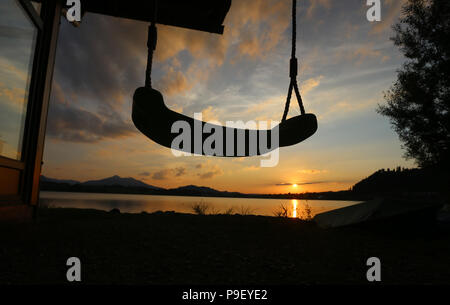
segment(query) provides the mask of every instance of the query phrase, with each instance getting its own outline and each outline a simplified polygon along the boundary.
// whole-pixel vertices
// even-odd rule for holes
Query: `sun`
[[[296,184],[291,185],[295,188],[299,186]]]

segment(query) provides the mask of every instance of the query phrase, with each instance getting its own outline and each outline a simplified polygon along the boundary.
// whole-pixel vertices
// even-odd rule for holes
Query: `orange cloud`
[[[217,167],[214,168],[206,172],[200,173],[197,175],[202,179],[211,179],[215,177],[215,176],[219,176],[223,174],[223,170]]]
[[[357,65],[361,65],[365,60],[369,59],[380,58],[381,62],[385,62],[388,58],[382,54],[381,50],[376,50],[373,43],[368,43],[361,45],[357,45],[351,49],[346,48],[344,49],[340,49],[336,54],[337,59],[344,59],[348,61],[353,61]]]
[[[373,45],[373,43],[369,43],[371,44],[364,45],[356,49],[350,56],[352,56],[360,59],[361,60],[372,57],[379,57],[381,56],[381,52],[377,50],[374,50]]]
[[[13,106],[16,110],[21,111],[24,106],[25,103],[27,98],[27,94],[25,90],[22,88],[10,88],[5,85],[5,84],[0,82],[0,97],[3,97],[2,100],[6,99],[8,107],[9,106]]]
[[[216,109],[211,106],[208,106],[208,107],[202,110],[202,117],[203,121],[219,121],[219,117]]]
[[[223,175],[223,171],[217,164],[213,164],[209,159],[207,162],[201,163],[196,165],[195,168],[200,170],[201,171],[197,173],[197,176],[201,179],[211,179],[217,176]]]
[[[308,79],[300,84],[301,88],[301,92],[302,94],[306,94],[313,89],[320,85],[321,81],[322,80],[324,76],[322,75],[320,76]]]
[[[236,42],[238,52],[235,57],[234,60],[247,56],[251,58],[263,57],[271,50],[280,43],[283,37],[282,33],[287,29],[290,23],[290,3],[287,1],[277,1],[255,0],[253,1],[240,1],[234,2],[230,11],[226,24],[230,26],[230,31],[226,33],[227,39]]]
[[[200,31],[188,30],[180,28],[160,25],[158,27],[158,46],[155,53],[155,57],[157,61],[164,61],[174,57],[182,51],[187,50],[195,58],[208,58],[212,64],[220,66],[224,61],[227,45],[222,35],[214,35]]]
[[[158,80],[158,86],[163,90],[166,95],[174,95],[192,89],[193,84],[189,82],[184,74],[180,70],[176,70],[172,67],[169,67],[166,72],[162,79]]]
[[[250,58],[263,58],[283,40],[283,34],[290,25],[290,5],[289,1],[264,0],[234,1],[224,23],[225,29],[223,36],[197,31],[161,25],[158,26],[158,46],[155,53],[155,61],[165,64],[166,74],[160,81],[159,85],[170,95],[179,94],[192,89],[195,85],[208,80],[211,72],[224,64],[228,52],[232,49],[234,56],[230,59],[235,64],[238,60]],[[180,61],[177,57],[183,51],[187,51],[194,59],[186,69],[182,69]]]
[[[247,0],[233,2],[229,12],[225,21],[225,31],[223,35],[212,35],[208,33],[161,25],[158,28],[159,32],[158,39],[158,47],[155,53],[156,60],[160,61],[164,61],[174,57],[182,51],[187,50],[194,58],[201,59],[210,58],[210,66],[219,66],[223,64],[227,51],[231,46],[236,45],[239,56],[246,55],[253,57],[256,56],[264,56],[266,52],[274,48],[281,40],[283,36],[281,35],[288,27],[290,23],[290,5],[288,1]]]
[[[6,72],[12,75],[14,78],[19,80],[23,82],[27,80],[28,76],[27,72],[22,70],[11,63],[6,59],[4,58],[0,58],[0,70],[2,70],[2,72]]]
[[[326,170],[309,169],[308,169],[305,169],[298,171],[302,174],[313,175],[327,173],[329,172]]]
[[[370,34],[380,34],[387,30],[391,28],[396,18],[400,15],[402,7],[406,2],[406,0],[385,0],[384,5],[385,9],[383,11],[388,13],[381,16],[381,22],[374,22]]]

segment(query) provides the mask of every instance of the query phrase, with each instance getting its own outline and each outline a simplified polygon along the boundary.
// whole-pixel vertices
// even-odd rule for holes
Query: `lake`
[[[42,206],[46,206],[68,208],[89,208],[108,211],[114,208],[118,208],[121,212],[132,213],[139,213],[143,211],[151,213],[158,211],[173,211],[183,213],[193,213],[193,205],[200,204],[208,206],[207,213],[223,213],[232,208],[232,213],[249,214],[269,216],[274,216],[275,213],[282,210],[281,206],[285,207],[289,217],[300,218],[305,218],[309,207],[312,218],[316,214],[360,203],[356,201],[307,200],[281,199],[226,198],[218,197],[169,196],[125,194],[87,193],[55,192],[43,191],[40,194],[40,202]]]

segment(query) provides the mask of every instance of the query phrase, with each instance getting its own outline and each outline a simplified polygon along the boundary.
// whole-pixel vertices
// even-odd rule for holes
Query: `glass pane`
[[[25,119],[34,52],[37,34],[37,30],[17,0],[1,0],[0,3],[0,155],[6,157],[19,160],[21,159],[21,154]]]

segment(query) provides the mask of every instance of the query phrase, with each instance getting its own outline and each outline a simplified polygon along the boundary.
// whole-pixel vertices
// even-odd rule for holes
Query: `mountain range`
[[[85,185],[98,186],[111,186],[118,185],[126,187],[139,187],[158,190],[163,190],[163,188],[158,187],[147,184],[139,180],[130,177],[126,178],[123,178],[117,175],[114,175],[114,176],[103,179],[97,180],[90,180],[79,184]]]
[[[348,200],[367,200],[380,197],[399,196],[412,196],[416,197],[420,195],[432,196],[444,189],[448,189],[447,185],[449,178],[448,174],[443,175],[434,169],[406,169],[398,168],[393,170],[387,169],[383,169],[376,172],[355,184],[351,189],[334,192],[327,192],[292,194],[247,194],[236,192],[220,191],[209,187],[192,185],[183,186],[175,188],[167,189],[151,185],[130,177],[124,178],[117,175],[102,179],[82,182],[74,180],[65,180],[50,178],[45,176],[41,176],[40,189],[46,191],[86,192],[107,193],[119,193],[159,195],[221,197],[260,198],[295,199]]]
[[[227,197],[245,195],[237,192],[219,191],[209,187],[192,185],[182,186],[177,188],[167,189],[147,184],[139,180],[129,177],[124,178],[117,175],[102,179],[82,182],[74,180],[68,180],[51,178],[41,175],[40,179],[41,185],[41,190],[66,191],[85,191],[120,192],[124,192],[154,194],[192,195],[225,196]]]

